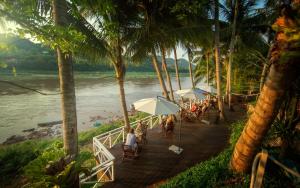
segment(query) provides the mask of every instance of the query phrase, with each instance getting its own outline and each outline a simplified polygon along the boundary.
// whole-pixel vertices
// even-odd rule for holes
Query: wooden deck
[[[224,149],[224,148],[228,143],[229,131],[227,126],[223,124],[214,125],[214,124],[207,125],[202,123],[191,123],[183,122],[181,130],[181,141],[179,144],[179,123],[175,127],[175,134],[171,136],[166,137],[163,135],[158,127],[148,131],[148,143],[142,146],[142,150],[138,159],[132,160],[124,160],[122,163],[122,154],[121,145],[116,145],[114,148],[110,149],[111,153],[116,157],[115,166],[115,182],[104,184],[104,187],[145,187],[174,176],[199,162],[206,160],[217,154]],[[184,150],[179,156],[167,148],[172,145],[180,145]],[[233,112],[231,115],[236,118],[241,116],[239,112]],[[215,118],[215,112],[210,113],[211,121]]]

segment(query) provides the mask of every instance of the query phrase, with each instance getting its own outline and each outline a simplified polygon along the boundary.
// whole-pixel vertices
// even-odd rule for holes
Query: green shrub
[[[24,166],[41,154],[41,153],[47,146],[51,141],[49,140],[40,140],[36,141],[30,140],[31,141],[27,141],[20,143],[11,145],[7,147],[4,147],[0,148],[0,173],[1,179],[0,177],[0,182],[4,182],[13,177],[23,172],[23,166]]]
[[[51,161],[56,161],[60,159],[60,158],[64,156],[63,146],[62,142],[58,141],[56,141],[44,150],[38,157],[27,164],[24,168],[24,175],[32,181],[36,181],[39,182],[45,180],[43,179],[47,179],[47,175],[45,175],[45,168],[47,164]]]

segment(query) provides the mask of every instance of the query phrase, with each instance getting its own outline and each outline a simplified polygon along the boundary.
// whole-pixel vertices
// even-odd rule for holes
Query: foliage
[[[231,125],[232,132],[230,138],[230,144],[227,149],[226,149],[217,156],[212,158],[209,160],[202,162],[191,168],[179,174],[171,179],[164,185],[162,187],[219,187],[249,187],[249,175],[238,175],[229,170],[229,163],[234,146],[238,139],[243,129],[245,121],[239,121]]]
[[[44,149],[48,146],[51,141],[49,140],[44,140],[42,141],[26,141],[22,143],[11,145],[7,147],[1,147],[0,150],[0,166],[1,170],[0,172],[1,180],[0,182],[4,182],[13,177],[21,173],[22,173],[23,169],[22,168],[30,161],[34,159],[41,154]]]
[[[1,179],[0,187],[4,186],[14,179],[20,175],[24,175],[31,180],[33,184],[29,184],[32,186],[39,187],[49,185],[49,181],[54,179],[45,175],[44,172],[45,165],[49,163],[49,161],[54,161],[58,159],[63,156],[62,142],[60,137],[55,139],[33,140],[26,141],[21,143],[4,146],[0,147],[0,173]],[[95,162],[91,153],[90,147],[86,147],[86,145],[91,144],[93,137],[100,134],[105,132],[116,128],[122,125],[122,121],[119,121],[108,124],[102,125],[100,127],[89,130],[84,132],[80,132],[78,140],[80,148],[80,152],[75,165],[77,169],[81,170],[81,167],[88,168],[89,169],[95,165]],[[147,116],[149,116],[145,113],[138,113],[135,115],[130,117],[130,121],[132,122]]]
[[[39,181],[45,182],[45,183],[51,179],[51,177],[45,175],[45,168],[47,164],[51,161],[56,161],[60,159],[60,158],[64,156],[63,145],[61,141],[56,141],[44,150],[38,157],[27,164],[24,168],[24,175],[32,181],[36,181],[41,182]]]

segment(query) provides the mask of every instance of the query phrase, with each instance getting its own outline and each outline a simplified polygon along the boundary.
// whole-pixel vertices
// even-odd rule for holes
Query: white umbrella
[[[148,98],[139,100],[133,103],[136,110],[141,111],[154,115],[158,115],[175,114],[180,110],[180,107],[174,103],[169,101],[162,97],[158,97],[154,98]]]
[[[202,100],[200,99],[205,99],[205,95],[203,95],[207,93],[207,92],[201,89],[196,88],[194,89],[189,89],[177,90],[175,93],[179,95],[184,98],[194,99],[194,100],[198,99]]]
[[[216,93],[216,89],[215,88],[211,86],[206,85],[204,86],[200,86],[200,89],[204,91],[212,94]]]
[[[139,100],[133,103],[134,106],[136,110],[148,113],[153,115],[157,115],[176,114],[180,109],[180,107],[176,104],[165,99],[165,98],[157,96],[156,98],[148,98]],[[172,145],[170,148],[173,151],[178,154],[180,154],[183,150],[183,149],[177,146]],[[181,140],[181,118],[180,118],[179,137],[179,144]]]

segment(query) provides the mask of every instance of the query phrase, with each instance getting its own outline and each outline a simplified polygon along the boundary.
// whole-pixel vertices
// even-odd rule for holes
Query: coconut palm
[[[269,128],[277,114],[280,106],[283,100],[283,96],[290,87],[292,83],[299,75],[300,66],[298,62],[300,55],[298,48],[299,48],[299,32],[300,24],[295,20],[299,14],[300,1],[293,1],[282,6],[281,15],[274,24],[273,27],[277,32],[275,36],[274,44],[272,47],[269,62],[271,65],[267,78],[257,102],[254,111],[249,118],[243,131],[234,149],[231,161],[231,165],[232,169],[238,172],[244,172],[248,171],[252,163],[255,154]],[[297,15],[297,16],[290,16],[292,15]]]
[[[170,98],[173,102],[174,100],[173,88],[172,85],[170,75],[167,67],[166,60],[165,55],[166,57],[165,47],[161,46],[162,61],[162,65],[166,75],[167,81],[169,87],[170,93]]]
[[[67,52],[62,51],[62,49],[57,45],[57,56],[59,72],[60,83],[61,99],[61,107],[63,122],[63,131],[64,149],[67,154],[77,155],[78,151],[78,144],[77,123],[76,107],[75,86],[74,81],[73,70],[72,53],[67,51]],[[53,0],[52,4],[53,10],[53,17],[55,25],[59,27],[64,28],[68,27],[70,23],[68,22],[67,15],[67,2],[63,0]]]
[[[174,48],[178,40],[183,40],[191,37],[189,36],[195,35],[195,28],[191,27],[189,28],[185,25],[178,21],[176,13],[172,12],[172,7],[174,6],[174,2],[158,1],[142,1],[138,3],[141,13],[143,16],[144,21],[138,25],[142,27],[134,33],[131,39],[131,44],[130,51],[133,60],[139,60],[139,61],[147,56],[149,52],[153,53],[158,50],[162,51],[166,51],[168,49]],[[164,93],[166,94],[164,81],[163,81],[157,68],[155,68]],[[171,81],[168,77],[169,77],[167,73],[167,78],[168,85],[171,86]],[[168,66],[164,66],[164,61],[163,64],[163,69],[166,70]],[[163,45],[164,49],[161,48]],[[185,33],[186,35],[182,34]],[[169,93],[172,94],[172,92]]]
[[[79,2],[75,5],[80,8],[78,12],[82,12],[81,16],[82,15],[85,19],[86,27],[90,29],[95,37],[96,37],[96,41],[102,42],[106,49],[101,49],[104,58],[109,59],[115,70],[115,75],[117,82],[119,86],[120,100],[123,113],[125,126],[128,130],[130,127],[126,102],[124,85],[125,75],[126,70],[124,56],[128,42],[126,38],[127,33],[132,31],[134,29],[135,19],[138,19],[138,16],[134,10],[136,10],[135,4],[130,1],[122,1],[118,2],[110,1],[97,1],[97,4],[93,1],[87,1],[85,2]]]
[[[214,52],[215,61],[216,69],[216,76],[217,94],[218,106],[220,119],[225,119],[224,109],[223,104],[222,98],[221,83],[221,76],[220,57],[220,37],[219,14],[219,2],[216,0],[214,0],[214,10],[215,28],[215,32],[214,30],[215,35]]]
[[[50,41],[54,40],[51,44],[56,47],[57,51],[61,98],[61,108],[63,123],[63,131],[64,149],[66,153],[74,156],[78,154],[77,133],[76,99],[75,94],[73,71],[72,55],[71,51],[66,50],[62,44],[57,42],[49,30],[54,30],[53,25],[44,25],[48,21],[42,16],[52,10],[50,1],[46,1],[37,3],[37,1],[2,1],[1,3],[0,14],[9,20],[14,21],[23,27],[24,30],[33,35]],[[67,3],[64,1],[55,1],[52,2],[53,18],[57,30],[66,30],[65,28],[69,26],[70,22],[67,18]]]
[[[174,56],[174,60],[175,68],[176,78],[178,85],[178,89],[181,90],[181,84],[179,74],[178,65],[178,61],[177,56],[176,47],[173,48]]]

